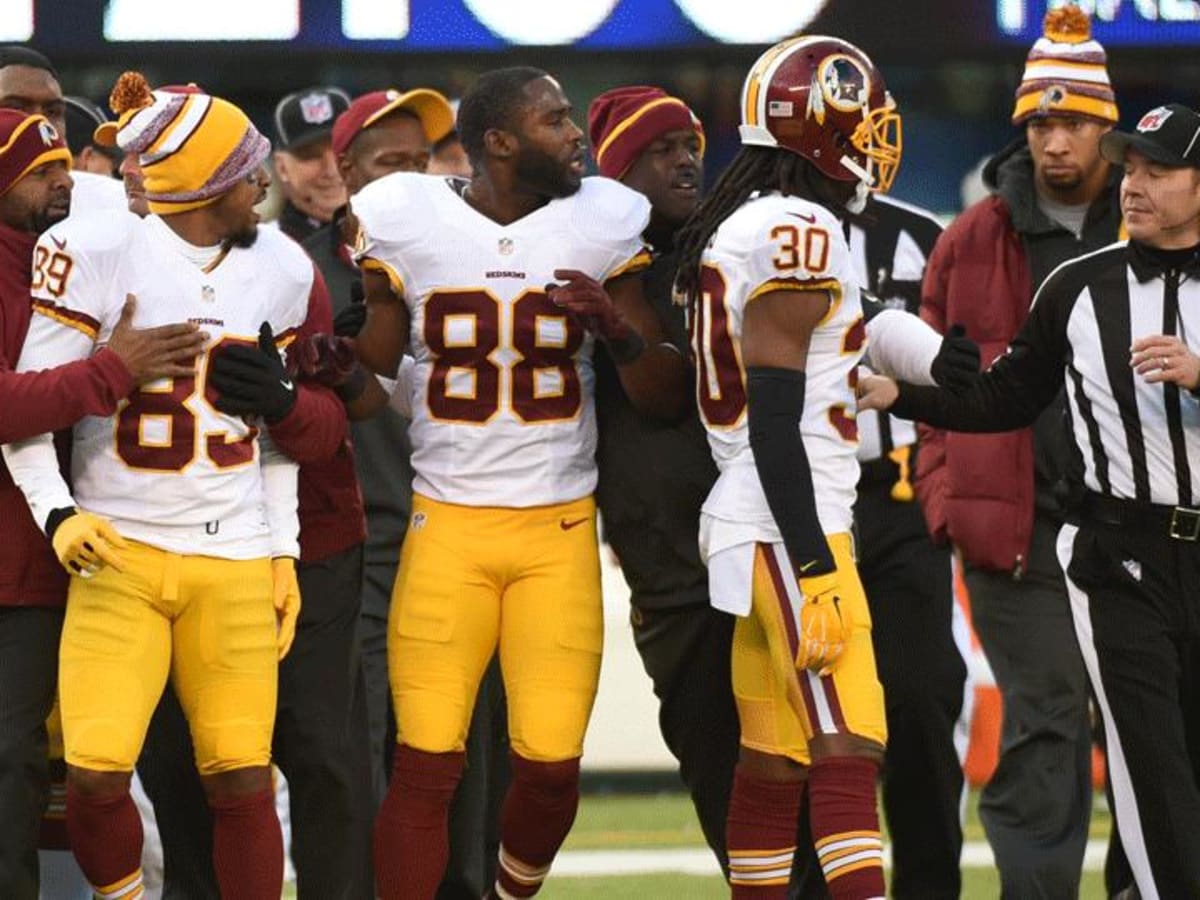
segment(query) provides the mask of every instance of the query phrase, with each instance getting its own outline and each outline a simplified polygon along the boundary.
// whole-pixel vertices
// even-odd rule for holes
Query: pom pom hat
[[[119,78],[108,100],[118,120],[99,126],[94,137],[101,146],[119,146],[123,152],[137,154],[143,172],[146,197],[151,212],[164,216],[203,207],[227,192],[261,165],[270,152],[270,145],[240,109],[224,99],[208,95],[193,86],[152,91],[141,73],[127,72]]]
[[[1021,125],[1031,118],[1040,116],[1063,115],[1085,116],[1103,122],[1115,123],[1118,119],[1118,110],[1106,67],[1105,49],[1092,38],[1088,16],[1074,4],[1049,11],[1044,18],[1043,36],[1036,41],[1029,54],[1021,83],[1016,92],[1016,102],[1012,118],[1013,125]]]

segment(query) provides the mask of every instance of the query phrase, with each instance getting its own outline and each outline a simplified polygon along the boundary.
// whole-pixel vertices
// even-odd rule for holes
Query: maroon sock
[[[837,756],[816,760],[810,770],[809,785],[811,830],[826,882],[833,900],[862,900],[885,897],[885,889],[882,865],[882,846],[876,802],[876,783],[879,767],[873,760],[860,757]]]
[[[538,892],[558,850],[573,824],[579,801],[579,758],[558,762],[534,762],[511,752],[512,781],[503,805],[501,820],[501,842],[496,888],[504,896],[520,898],[531,897]]]
[[[448,811],[462,774],[465,756],[463,752],[429,753],[401,744],[396,747],[394,766],[387,793],[376,820],[374,832],[374,858],[377,889],[382,900],[428,900],[434,896],[443,877],[449,856]]]
[[[733,899],[775,900],[785,898],[795,852],[798,819],[805,788],[804,782],[773,781],[750,774],[740,764],[735,770],[726,826],[726,837],[729,856],[731,895]]]
[[[209,805],[213,814],[213,863],[221,896],[225,900],[277,900],[282,890],[284,866],[282,830],[274,808],[274,792],[268,789],[249,794],[209,796]]]
[[[102,897],[132,885],[142,877],[140,867],[143,835],[140,817],[128,789],[116,794],[96,796],[81,792],[68,781],[67,792],[67,829],[72,849],[82,871],[96,893]]]

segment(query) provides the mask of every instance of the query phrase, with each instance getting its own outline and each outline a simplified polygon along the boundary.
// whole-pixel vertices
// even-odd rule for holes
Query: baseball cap
[[[1124,164],[1127,149],[1132,147],[1154,162],[1173,167],[1200,167],[1200,114],[1178,102],[1154,108],[1143,115],[1132,132],[1111,131],[1103,136],[1100,143],[1100,154],[1109,162],[1118,165]]]
[[[418,88],[404,92],[394,89],[376,91],[357,97],[337,119],[333,127],[332,147],[336,154],[344,153],[358,133],[398,110],[407,110],[419,119],[424,129],[427,140],[432,144],[440,140],[454,129],[455,117],[450,101],[438,91],[427,88]]]
[[[109,121],[107,116],[99,106],[87,98],[76,96],[65,96],[64,100],[67,144],[73,156],[78,155],[85,147],[94,146],[96,150],[113,159],[120,159],[122,154],[119,148],[103,146],[96,143],[93,135],[98,127]]]
[[[291,93],[280,100],[275,109],[274,118],[276,145],[278,149],[290,150],[329,136],[336,118],[350,106],[350,98],[346,92],[336,87],[318,86]]]

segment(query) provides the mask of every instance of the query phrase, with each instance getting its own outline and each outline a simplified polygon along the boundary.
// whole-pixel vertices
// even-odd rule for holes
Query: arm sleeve
[[[293,460],[303,464],[321,462],[333,457],[345,441],[348,431],[347,418],[343,404],[331,389],[308,382],[297,384],[296,402],[287,416],[270,427],[271,437],[277,448]],[[306,317],[295,335],[301,340],[318,333],[331,334],[333,330],[331,301],[323,278],[314,265],[312,286],[309,294]]]
[[[931,385],[935,383],[931,375],[931,366],[941,347],[942,337],[918,317],[901,310],[878,307],[877,303],[864,297],[864,310],[870,305],[879,308],[869,310],[866,319],[866,330],[868,338],[867,361],[872,368],[897,379],[919,385]]]
[[[52,435],[47,433],[6,445],[2,448],[4,460],[13,479],[25,497],[35,522],[44,530],[50,513],[56,509],[75,506],[74,500],[60,470]]]
[[[407,419],[411,419],[413,414],[412,394],[415,376],[416,360],[406,353],[402,358],[395,380],[379,378],[380,383],[390,395],[389,407],[400,415]]]
[[[119,356],[107,350],[102,350],[90,359],[79,360],[44,371],[14,372],[0,358],[0,406],[5,412],[0,418],[0,443],[6,443],[69,427],[86,416],[106,417],[114,413],[119,403],[134,386],[129,373]]]
[[[298,465],[284,455],[275,447],[268,433],[264,432],[259,435],[265,511],[271,534],[271,556],[299,558],[298,482]]]
[[[1055,290],[1058,281],[1051,277],[1038,293],[1028,319],[1004,355],[997,359],[969,390],[957,395],[936,387],[921,387],[900,383],[900,396],[890,412],[900,418],[915,419],[937,427],[966,432],[1001,432],[1029,426],[1062,388],[1067,346],[1065,327],[1066,316],[1061,314],[1066,298]]]

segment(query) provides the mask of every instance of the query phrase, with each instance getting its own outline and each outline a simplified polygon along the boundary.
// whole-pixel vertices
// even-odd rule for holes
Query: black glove
[[[945,336],[938,353],[931,365],[931,374],[935,382],[940,386],[954,392],[968,390],[980,373],[980,352],[977,344],[965,336],[965,327],[956,323]]]
[[[356,337],[365,323],[367,313],[365,303],[353,303],[338,312],[333,321],[333,332],[336,337]]]
[[[214,404],[219,411],[232,415],[259,415],[269,424],[276,424],[289,414],[296,401],[296,387],[287,372],[275,344],[274,336],[269,323],[264,322],[260,329],[258,347],[232,345],[215,354],[210,364],[208,379],[219,395]]]

